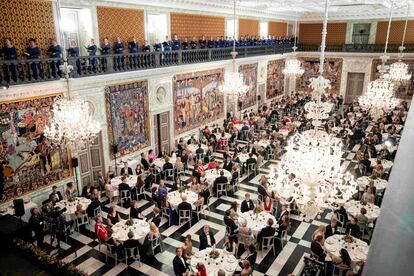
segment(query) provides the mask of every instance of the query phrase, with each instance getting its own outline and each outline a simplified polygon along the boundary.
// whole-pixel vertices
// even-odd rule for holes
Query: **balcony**
[[[76,78],[141,70],[173,66],[231,59],[231,54],[232,48],[212,48],[210,49],[185,50],[166,52],[146,52],[135,54],[107,55],[90,56],[68,57],[68,63],[72,65],[74,69],[71,74],[71,77]],[[12,85],[41,82],[57,80],[61,78],[61,73],[58,67],[63,63],[63,59],[56,59],[48,58],[46,59],[0,61],[0,86],[7,87]],[[287,43],[283,44],[270,46],[258,46],[240,47],[236,49],[238,53],[237,58],[252,57],[256,56],[280,54],[288,53],[292,52],[292,44]],[[374,44],[346,44],[342,45],[327,45],[326,52],[373,53],[380,53],[384,51],[384,45]],[[298,45],[298,51],[309,52],[316,52],[320,50],[320,45]],[[394,44],[388,46],[388,53],[397,53],[399,45]],[[404,52],[414,53],[414,44],[407,44]]]

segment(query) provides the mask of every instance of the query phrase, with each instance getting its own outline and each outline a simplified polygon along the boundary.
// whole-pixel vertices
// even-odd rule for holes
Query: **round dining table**
[[[194,154],[196,154],[196,150],[199,148],[198,144],[191,144],[187,145],[187,148]],[[204,151],[204,153],[205,155],[208,150],[208,146],[204,144],[201,144],[201,147]]]
[[[269,140],[265,140],[264,139],[257,141],[253,144],[258,146],[260,146],[258,147],[264,148],[268,147],[270,145],[270,141]]]
[[[352,261],[354,264],[360,261],[366,261],[368,252],[370,246],[365,242],[361,240],[354,237],[352,243],[345,242],[343,239],[346,235],[337,235],[337,234],[327,238],[325,241],[324,246],[326,250],[335,256],[339,257],[340,255],[339,253],[340,249],[345,248],[348,252]]]
[[[379,178],[373,179],[367,176],[363,176],[358,178],[357,177],[356,181],[359,187],[360,191],[366,190],[365,189],[365,187],[368,186],[370,181],[373,180],[374,182],[374,186],[376,187],[377,191],[382,191],[387,187],[388,183],[388,181],[384,179]]]
[[[231,173],[228,171],[223,169],[215,170],[217,169],[212,169],[210,170],[205,170],[205,174],[206,182],[210,184],[214,183],[215,179],[220,176],[220,172],[222,171],[224,172],[224,176],[230,181],[232,177]]]
[[[82,210],[86,211],[87,208],[91,202],[91,200],[87,198],[81,197],[77,197],[73,200],[75,201],[62,200],[56,203],[56,206],[61,208],[62,209],[66,208],[67,210],[63,213],[66,221],[70,221],[76,219],[76,215],[75,214],[77,205],[79,204],[82,206]]]
[[[165,163],[165,159],[163,158],[156,158],[153,163],[157,167],[162,169]],[[176,161],[176,158],[170,157],[169,159],[169,163],[173,164],[174,165]]]
[[[185,190],[183,193],[179,193],[179,191],[175,191],[171,192],[168,193],[168,201],[174,209],[177,209],[179,204],[182,202],[181,196],[183,195],[183,194],[187,196],[187,202],[191,204],[192,205],[196,202],[198,198],[198,194],[194,192],[189,190]]]
[[[377,219],[379,217],[380,213],[380,207],[377,206],[371,203],[368,203],[364,205],[361,202],[353,200],[350,200],[344,204],[344,206],[348,214],[354,217],[360,214],[360,210],[363,206],[367,211],[365,215],[370,223]]]
[[[393,162],[385,159],[383,159],[382,158],[381,163],[385,171],[389,171],[393,165]],[[375,166],[377,163],[377,159],[375,158],[370,158],[369,160],[371,163],[371,167]]]
[[[125,241],[129,239],[128,234],[131,230],[134,234],[134,239],[138,240],[141,244],[143,244],[146,236],[147,236],[150,231],[149,223],[144,220],[138,219],[133,219],[133,224],[131,225],[126,225],[127,221],[123,220],[113,225],[111,229],[113,232],[112,236],[116,239],[120,241]]]
[[[272,214],[263,211],[258,214],[254,213],[254,211],[252,210],[247,212],[239,214],[238,223],[240,225],[242,225],[244,219],[247,223],[247,227],[249,227],[252,231],[253,235],[256,236],[261,230],[267,226],[267,222],[269,218],[272,218],[274,223],[273,225],[275,225],[277,220],[275,218]]]
[[[222,133],[220,132],[221,133],[216,133],[214,134],[217,140],[217,141],[222,137]],[[224,132],[224,137],[228,139],[232,138],[231,137],[231,134],[226,132],[225,134]]]
[[[250,158],[248,153],[238,153],[237,155],[239,159],[242,164],[246,162],[248,158],[249,159]],[[256,155],[253,155],[254,158],[256,158]]]
[[[202,263],[205,265],[207,274],[209,276],[216,276],[219,270],[223,268],[227,276],[233,275],[236,270],[238,266],[238,261],[234,255],[222,249],[214,249],[219,253],[218,257],[214,259],[209,256],[210,253],[213,249],[210,247],[203,250],[196,252],[191,259],[191,263],[190,261],[192,271],[197,272],[197,263]]]
[[[390,153],[393,153],[396,149],[397,151],[397,146],[393,145],[394,146],[387,146],[384,144],[379,144],[375,145],[375,148],[377,152],[380,152],[382,149],[387,148]]]
[[[125,182],[131,187],[134,187],[136,185],[138,176],[136,175],[131,175],[127,177]],[[122,182],[121,178],[123,177],[121,176],[117,176],[111,180],[111,184],[114,188],[118,189],[119,184],[123,183]]]

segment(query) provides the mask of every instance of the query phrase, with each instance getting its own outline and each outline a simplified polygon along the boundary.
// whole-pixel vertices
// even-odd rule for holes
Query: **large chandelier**
[[[226,73],[224,78],[224,82],[219,88],[220,92],[230,95],[241,97],[249,90],[249,86],[244,84],[244,79],[243,75],[237,69],[236,60],[237,52],[235,48],[236,32],[236,0],[234,0],[234,17],[233,19],[234,25],[233,48],[231,53],[232,57],[232,72]]]
[[[290,77],[295,77],[293,78],[299,77],[303,75],[305,70],[301,67],[301,62],[296,58],[296,54],[297,46],[296,48],[297,34],[297,20],[296,18],[295,24],[294,37],[294,41],[293,52],[292,57],[286,60],[286,66],[282,71],[283,74]]]
[[[392,19],[393,3],[392,1],[391,5],[388,26],[386,41],[384,51],[384,53],[381,57],[382,61],[382,65],[378,66],[380,74],[380,78],[370,82],[367,88],[366,93],[358,98],[358,101],[362,108],[370,111],[371,115],[376,119],[377,119],[383,114],[384,110],[394,109],[399,103],[398,99],[394,98],[393,94],[394,92],[394,85],[390,79],[391,74],[386,71],[391,68],[385,64],[388,59],[387,51],[390,29]],[[393,75],[396,73],[392,73]]]
[[[325,1],[325,17],[323,26],[319,73],[319,77],[311,79],[310,87],[313,89],[313,95],[316,100],[305,105],[308,119],[312,119],[314,129],[303,132],[292,137],[287,147],[287,151],[279,164],[278,177],[274,183],[276,190],[283,191],[289,191],[288,195],[295,201],[298,208],[305,220],[314,219],[324,208],[333,208],[338,201],[345,201],[351,198],[356,191],[356,183],[352,181],[351,175],[345,173],[345,169],[341,166],[342,148],[342,144],[341,140],[326,132],[318,128],[322,125],[322,120],[327,119],[332,108],[332,104],[321,102],[321,96],[330,86],[330,81],[323,77],[323,69],[327,29],[328,11],[328,0]],[[275,175],[271,173],[271,178]]]

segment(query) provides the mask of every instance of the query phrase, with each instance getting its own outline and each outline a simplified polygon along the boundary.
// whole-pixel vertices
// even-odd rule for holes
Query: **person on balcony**
[[[41,54],[40,50],[37,46],[36,40],[32,37],[29,41],[29,46],[24,54],[26,55],[28,59],[39,59]],[[33,78],[37,80],[39,75],[42,79],[43,77],[43,68],[41,64],[42,63],[37,63],[37,65],[35,62],[31,63],[31,69]]]
[[[207,40],[206,42],[205,36],[201,36],[203,37],[199,40],[200,49],[205,49],[207,45]]]
[[[118,38],[117,36],[117,42],[114,44],[115,54],[120,55],[124,54],[124,44],[119,36]],[[117,68],[119,72],[119,70],[124,69],[124,57],[122,56],[118,56],[116,59],[116,68]]]
[[[137,64],[137,54],[139,50],[139,45],[135,37],[134,37],[131,39],[133,40],[128,43],[129,45],[129,52],[134,55],[131,58],[131,62],[135,67]]]
[[[175,51],[180,50],[180,39],[179,41],[178,37],[176,33],[174,36],[174,38],[172,42],[172,50]]]
[[[51,58],[61,58],[62,50],[60,44],[59,46],[56,39],[51,39],[51,44],[47,50],[48,53]],[[52,61],[50,64],[51,69],[53,78],[56,78],[58,74],[61,75],[61,74],[59,71],[60,61]]]
[[[182,50],[188,50],[189,48],[189,43],[187,38],[185,38],[181,45],[182,45]]]
[[[154,45],[154,51],[157,52],[161,52],[162,50],[162,45],[159,40],[160,39],[156,39],[156,41]]]
[[[98,48],[95,43],[95,41],[92,37],[90,43],[87,47],[86,45],[85,47],[88,52],[89,56],[96,56],[97,48]],[[96,70],[96,60],[95,58],[91,58],[90,61],[91,68],[94,73]]]
[[[1,49],[0,55],[4,57],[4,59],[9,61],[13,60],[17,60],[17,51],[15,47],[13,46],[12,41],[10,38],[6,38],[5,41],[5,45],[2,50]],[[17,74],[16,65],[14,64],[10,64],[8,67],[9,71],[7,75],[7,77],[12,79],[15,81],[17,81]]]
[[[215,48],[215,42],[213,38],[214,37],[210,37],[210,39],[207,44],[207,47],[210,48]]]
[[[104,43],[102,47],[101,48],[101,54],[104,55],[108,55],[112,54],[112,48],[108,38],[106,36],[104,39]]]

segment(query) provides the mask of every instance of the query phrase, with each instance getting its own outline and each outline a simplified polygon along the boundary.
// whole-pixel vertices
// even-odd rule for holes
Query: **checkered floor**
[[[162,218],[160,229],[164,246],[163,252],[156,252],[155,257],[144,260],[140,266],[136,261],[129,264],[121,263],[114,265],[114,260],[110,257],[105,261],[106,246],[102,246],[100,250],[94,234],[86,229],[81,229],[81,233],[75,232],[69,236],[67,241],[61,243],[62,251],[53,250],[52,254],[56,252],[58,257],[75,265],[90,275],[173,275],[172,261],[175,255],[175,248],[182,245],[186,235],[191,234],[193,241],[193,248],[196,252],[199,245],[199,238],[203,225],[209,224],[220,247],[224,244],[225,228],[223,221],[223,215],[233,201],[242,202],[245,192],[250,192],[254,201],[257,197],[258,182],[261,175],[267,175],[273,167],[277,165],[278,160],[271,160],[263,163],[257,176],[245,174],[241,180],[240,190],[219,198],[213,198],[210,203],[210,211],[205,210],[206,218],[202,218],[198,221],[194,217],[191,228],[188,223],[181,226],[168,226],[167,218]],[[255,267],[254,275],[285,275],[298,272],[303,265],[302,258],[310,252],[311,235],[319,225],[328,223],[330,219],[330,213],[324,212],[321,217],[311,221],[305,222],[298,216],[292,215],[292,228],[289,234],[288,241],[283,248],[279,245],[276,249],[276,256],[271,252],[266,251],[262,254],[259,253]],[[344,165],[351,169],[356,165],[355,154],[359,147],[359,144],[352,149],[345,152],[343,156]],[[140,210],[149,220],[152,216],[153,205],[145,200],[140,200]],[[129,210],[116,205],[117,210],[124,219],[128,218]],[[103,216],[105,217],[109,207],[114,203],[104,205]],[[221,154],[216,153],[217,159],[222,162]],[[240,249],[239,254],[243,256],[247,253]],[[50,237],[46,237],[46,242],[50,241]],[[190,181],[187,175],[184,180]],[[75,250],[77,255],[73,254]]]

